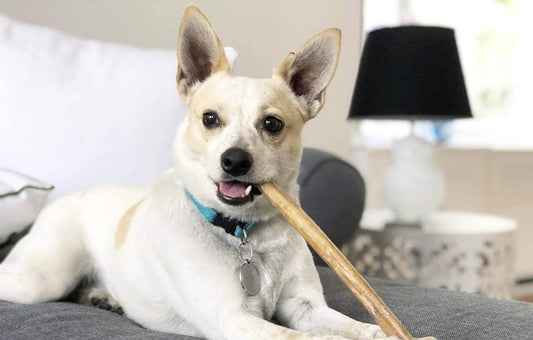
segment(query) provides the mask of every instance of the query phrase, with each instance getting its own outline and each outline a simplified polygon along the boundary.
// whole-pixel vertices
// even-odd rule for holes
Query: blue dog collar
[[[232,235],[238,238],[244,238],[244,234],[243,229],[248,234],[257,224],[257,222],[246,222],[235,219],[231,219],[222,215],[222,214],[211,208],[205,206],[198,202],[190,192],[186,189],[186,194],[187,196],[195,206],[200,213],[207,221],[216,226],[224,229],[227,233]]]

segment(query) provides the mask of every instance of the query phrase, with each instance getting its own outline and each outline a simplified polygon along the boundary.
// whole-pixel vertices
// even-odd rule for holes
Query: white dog
[[[18,303],[36,303],[60,299],[70,293],[83,278],[91,277],[95,285],[82,294],[80,301],[116,311],[121,311],[141,325],[154,330],[218,339],[331,338],[372,339],[386,337],[378,326],[355,321],[328,307],[324,299],[321,284],[306,243],[258,191],[254,184],[275,180],[293,199],[298,200],[297,178],[302,150],[301,134],[304,123],[315,116],[324,104],[325,90],[335,71],[340,48],[340,30],[326,29],[287,56],[269,79],[252,79],[232,76],[221,43],[206,17],[196,7],[188,6],[184,12],[179,32],[177,85],[179,92],[189,106],[189,116],[179,129],[173,152],[175,164],[150,187],[107,185],[65,197],[44,210],[29,233],[0,266],[0,299]],[[287,328],[267,321],[274,317]]]

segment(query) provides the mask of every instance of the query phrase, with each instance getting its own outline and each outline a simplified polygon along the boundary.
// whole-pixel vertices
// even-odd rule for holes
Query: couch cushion
[[[359,224],[363,211],[365,199],[365,185],[362,177],[354,167],[332,154],[312,148],[305,148],[303,154],[298,181],[301,187],[300,194],[300,202],[302,207],[306,212],[321,228],[338,248],[349,241]],[[313,251],[316,265],[325,265],[322,259]]]
[[[196,338],[152,331],[142,328],[130,320],[117,314],[110,312],[66,302],[59,302],[30,305],[18,305],[0,301],[0,339],[22,340],[31,339],[51,340],[90,339],[180,339],[194,339]]]
[[[444,289],[421,288],[410,285],[397,284],[390,281],[370,278],[369,282],[388,306],[402,322],[413,336],[435,336],[438,340],[480,339],[530,339],[533,332],[533,304],[520,302],[494,299],[475,294],[461,293]],[[328,304],[337,310],[365,322],[373,322],[371,317],[329,268],[319,268]]]

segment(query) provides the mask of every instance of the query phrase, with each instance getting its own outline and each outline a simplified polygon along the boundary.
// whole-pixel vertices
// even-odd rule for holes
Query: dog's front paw
[[[396,337],[388,337],[378,325],[369,324],[363,331],[361,335],[361,339],[364,340],[381,339],[394,340],[398,340],[398,338]]]
[[[321,335],[316,338],[316,339],[325,340],[350,340],[347,338],[342,336],[336,335]]]
[[[367,328],[362,332],[361,337],[362,340],[380,339],[393,340],[399,340],[396,336],[388,337],[378,325],[368,324]],[[416,338],[413,340],[438,340],[434,337],[424,337],[422,338]]]

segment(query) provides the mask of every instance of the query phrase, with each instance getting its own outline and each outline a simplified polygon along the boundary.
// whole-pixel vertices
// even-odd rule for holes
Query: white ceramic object
[[[445,182],[443,172],[433,163],[433,146],[428,142],[412,135],[397,143],[392,151],[392,159],[390,167],[385,170],[383,190],[386,202],[395,214],[397,223],[418,224],[424,221],[430,213],[442,205],[445,193]]]

